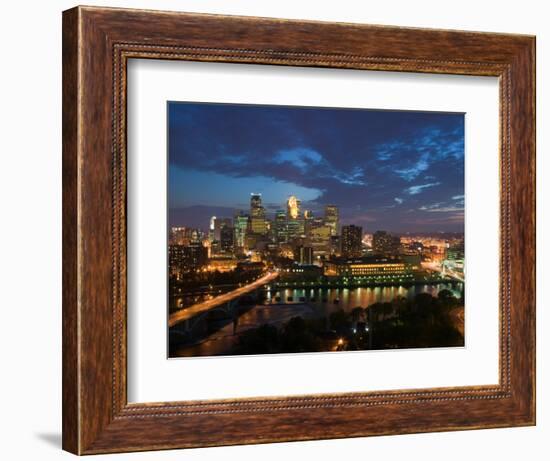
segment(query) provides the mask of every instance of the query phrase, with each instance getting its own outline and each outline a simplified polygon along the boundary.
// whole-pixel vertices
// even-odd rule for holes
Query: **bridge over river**
[[[276,272],[268,272],[268,273],[255,281],[249,284],[206,301],[198,303],[169,315],[168,326],[172,327],[180,323],[212,310],[223,304],[228,304],[240,297],[254,291],[271,282],[277,278],[279,274]]]

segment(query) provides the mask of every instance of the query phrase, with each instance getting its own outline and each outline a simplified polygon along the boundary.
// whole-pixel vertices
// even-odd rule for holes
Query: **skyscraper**
[[[287,202],[287,210],[288,218],[291,219],[295,220],[299,218],[300,212],[300,201],[294,196],[290,196]]]
[[[234,234],[233,231],[233,227],[229,226],[224,223],[220,230],[220,248],[222,252],[227,253],[233,253],[234,242],[233,238]]]
[[[210,225],[209,238],[211,233],[213,237],[210,241],[217,242],[221,242],[221,230],[224,226],[228,227],[232,227],[232,222],[231,218],[218,218],[213,216],[210,221]]]
[[[286,213],[284,209],[280,209],[276,211],[275,217],[274,228],[274,233],[275,239],[277,243],[286,243],[288,239],[287,218]]]
[[[309,243],[313,250],[314,257],[319,258],[324,257],[328,257],[330,254],[330,250],[331,228],[327,225],[319,225],[311,228],[307,236]]]
[[[252,193],[250,203],[250,229],[252,233],[264,235],[267,233],[267,227],[266,222],[265,209],[262,204],[261,194],[256,193]]]
[[[209,230],[208,237],[211,243],[212,242],[216,240],[215,231],[216,224],[215,226],[216,220],[216,216],[212,216],[210,219]],[[219,241],[219,237],[218,235],[218,239]]]
[[[342,226],[341,249],[342,256],[350,258],[356,257],[360,257],[362,254],[362,227],[354,225]]]
[[[304,221],[303,217],[300,212],[300,201],[294,196],[290,196],[287,202],[287,223],[288,241],[292,241],[297,239],[304,234]]]
[[[245,239],[249,220],[249,216],[241,212],[236,214],[234,218],[234,243],[237,248],[245,248]]]
[[[336,205],[326,205],[325,210],[325,224],[331,227],[331,235],[338,235],[339,227],[339,211]]]
[[[252,216],[256,217],[261,211],[263,209],[262,204],[261,194],[257,193],[251,193],[250,205],[251,215]]]

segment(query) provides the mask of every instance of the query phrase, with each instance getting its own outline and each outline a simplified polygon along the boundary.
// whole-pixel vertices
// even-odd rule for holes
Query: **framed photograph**
[[[528,36],[87,7],[77,7],[63,13],[63,447],[70,452],[85,454],[533,425],[535,414],[535,38]]]

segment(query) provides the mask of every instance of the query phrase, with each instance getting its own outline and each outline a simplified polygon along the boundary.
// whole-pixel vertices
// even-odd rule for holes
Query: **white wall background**
[[[58,0],[45,2],[4,2],[0,19],[0,33],[3,59],[0,86],[0,290],[1,391],[0,428],[2,435],[1,453],[3,459],[68,459],[72,456],[60,450],[61,404],[61,11],[77,4],[70,1]],[[538,175],[538,380],[538,423],[537,427],[293,443],[117,455],[117,459],[154,460],[208,460],[305,459],[332,460],[358,456],[364,459],[459,460],[483,458],[504,460],[548,460],[550,429],[550,367],[545,363],[550,355],[550,340],[542,336],[550,318],[544,313],[549,298],[543,291],[550,251],[542,237],[550,231],[550,220],[544,213],[545,204],[550,200],[550,181],[542,182],[550,164],[541,154],[549,148],[550,138],[542,128],[550,124],[550,97],[545,83],[550,79],[550,16],[543,1],[481,1],[462,0],[458,2],[390,0],[382,2],[335,1],[249,0],[174,0],[90,1],[86,4],[320,20],[537,34]]]

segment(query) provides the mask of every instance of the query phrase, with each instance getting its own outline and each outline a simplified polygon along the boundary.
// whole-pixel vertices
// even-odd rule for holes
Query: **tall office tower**
[[[216,216],[212,216],[210,219],[208,238],[209,239],[211,243],[212,242],[216,240],[215,235],[215,230]]]
[[[288,239],[287,218],[285,210],[281,209],[276,211],[274,225],[274,235],[276,243],[286,243]]]
[[[287,202],[287,210],[288,218],[291,219],[295,220],[299,218],[300,212],[300,201],[294,196],[290,196]]]
[[[395,255],[399,253],[401,244],[400,237],[391,234],[385,231],[376,231],[373,235],[372,244],[373,250],[377,253],[385,255]]]
[[[267,226],[265,213],[265,209],[262,205],[261,194],[253,193],[252,192],[250,202],[250,229],[252,233],[264,235],[267,234]]]
[[[331,235],[338,235],[339,231],[339,211],[337,206],[333,205],[326,205],[325,210],[325,224],[331,227]]]
[[[330,250],[331,228],[326,225],[322,225],[311,228],[307,236],[307,239],[313,251],[313,256],[318,259],[330,256]]]
[[[214,229],[213,234],[214,238],[213,241],[220,242],[221,240],[221,230],[224,226],[227,227],[233,227],[232,219],[230,218],[217,218],[213,217],[214,219]]]
[[[303,217],[300,212],[300,201],[294,196],[290,196],[287,202],[287,222],[288,240],[289,242],[297,239],[304,234],[304,221]]]
[[[341,255],[341,239],[340,235],[335,235],[330,237],[330,254],[331,256],[335,256],[337,257]]]
[[[201,235],[198,229],[192,229],[190,237],[190,245],[193,244],[200,243],[201,239]]]
[[[341,250],[342,256],[349,258],[358,257],[362,256],[362,227],[354,225],[342,226],[341,245]]]
[[[262,204],[261,194],[257,193],[251,193],[250,204],[251,215],[253,216],[257,216],[259,212],[263,209]]]
[[[291,242],[301,237],[303,233],[303,226],[299,219],[288,219],[287,222],[287,228],[288,242]]]
[[[233,236],[234,238],[234,232],[233,227],[229,226],[224,223],[220,230],[220,248],[222,252],[227,253],[233,253],[234,243]]]
[[[249,216],[241,212],[236,214],[234,218],[234,238],[235,246],[241,249],[245,247],[245,242],[246,234],[249,222]]]
[[[303,214],[304,230],[304,234],[307,236],[310,231],[314,225],[316,219],[314,216],[313,212],[309,210],[304,210]]]

